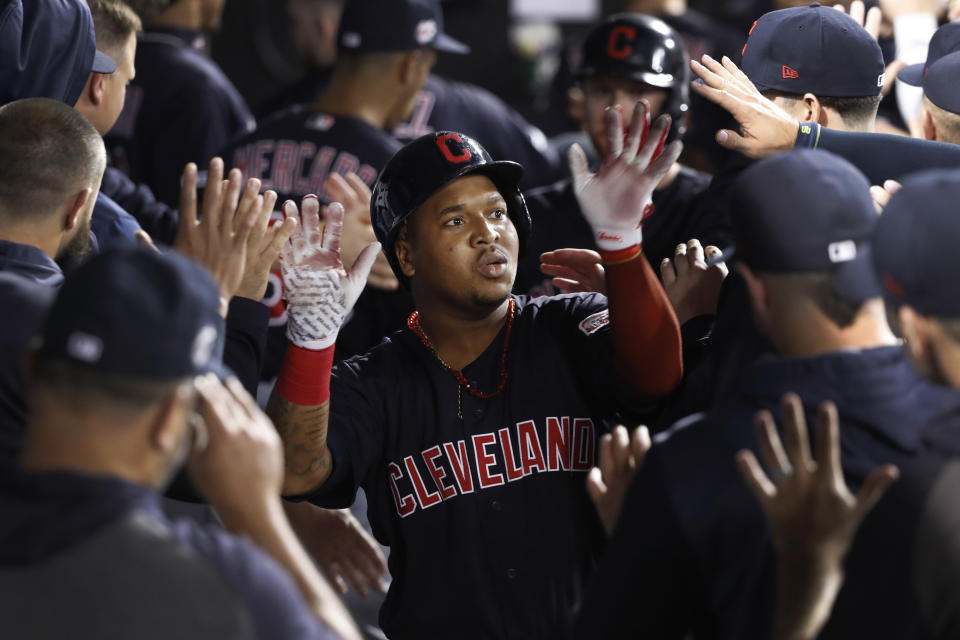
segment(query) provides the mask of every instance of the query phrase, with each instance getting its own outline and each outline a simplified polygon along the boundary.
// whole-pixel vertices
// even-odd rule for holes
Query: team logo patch
[[[66,349],[68,354],[75,359],[89,363],[95,363],[99,361],[102,355],[104,346],[101,338],[81,331],[76,331],[69,336]]]
[[[856,258],[857,254],[857,244],[852,240],[833,242],[828,247],[828,254],[829,258],[832,263],[839,263],[848,262]]]
[[[199,368],[204,366],[211,360],[213,349],[217,341],[218,333],[215,327],[211,325],[206,325],[198,331],[191,348],[191,359],[194,366]]]
[[[432,20],[425,20],[418,23],[415,32],[415,38],[418,44],[423,45],[427,44],[433,41],[437,35],[438,29],[436,21]]]
[[[586,335],[591,335],[609,324],[609,311],[605,308],[604,310],[593,314],[584,319],[579,325],[579,329]]]
[[[326,131],[330,129],[335,122],[335,117],[325,114],[319,114],[312,117],[306,122],[306,128],[319,131]]]

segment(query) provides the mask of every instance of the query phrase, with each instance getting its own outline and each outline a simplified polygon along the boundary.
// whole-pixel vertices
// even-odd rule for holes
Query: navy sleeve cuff
[[[802,148],[817,149],[820,140],[821,125],[814,122],[802,122],[798,128],[797,138],[795,144],[795,148]]]

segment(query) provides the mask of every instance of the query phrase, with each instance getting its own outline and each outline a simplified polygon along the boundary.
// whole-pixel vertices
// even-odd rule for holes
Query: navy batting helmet
[[[380,173],[372,192],[371,205],[371,217],[375,233],[397,278],[406,285],[407,279],[402,272],[394,250],[396,239],[406,219],[433,194],[460,177],[475,174],[485,175],[492,181],[507,203],[508,214],[517,231],[522,252],[532,227],[530,215],[518,185],[523,172],[522,165],[508,161],[494,161],[486,150],[475,140],[464,134],[448,131],[440,131],[422,136],[396,152]]]
[[[583,44],[581,64],[577,72],[578,79],[599,75],[626,78],[643,82],[654,87],[667,89],[669,96],[663,110],[674,120],[668,140],[679,138],[685,131],[690,99],[689,92],[690,77],[689,58],[678,32],[660,19],[636,13],[623,13],[611,16],[593,28]]]

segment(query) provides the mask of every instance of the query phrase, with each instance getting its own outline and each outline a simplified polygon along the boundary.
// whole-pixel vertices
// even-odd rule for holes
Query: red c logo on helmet
[[[465,146],[462,138],[456,134],[445,134],[438,137],[436,141],[438,146],[447,160],[452,163],[461,163],[470,159],[472,155],[469,149]],[[461,144],[460,153],[454,154],[447,142],[453,140]]]
[[[623,59],[629,56],[634,48],[630,45],[621,46],[618,40],[622,37],[629,42],[633,41],[636,35],[636,29],[630,26],[618,25],[611,30],[608,38],[607,49],[607,53],[610,58],[617,59]]]

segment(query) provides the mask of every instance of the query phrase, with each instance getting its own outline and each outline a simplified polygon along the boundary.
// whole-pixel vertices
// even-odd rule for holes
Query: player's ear
[[[742,276],[747,286],[754,308],[761,313],[766,314],[771,305],[769,293],[766,283],[756,274],[751,269],[741,262],[738,262],[736,267],[738,271]]]
[[[924,138],[928,140],[937,140],[937,129],[936,124],[928,108],[924,104],[921,109],[921,121]]]
[[[394,246],[394,251],[402,272],[408,278],[412,277],[415,273],[415,268],[413,264],[413,252],[410,243],[405,239],[398,239]]]
[[[167,454],[173,454],[179,447],[183,437],[189,415],[191,399],[191,390],[188,384],[180,384],[161,401],[150,426],[150,440],[153,447]]]
[[[94,72],[90,74],[84,90],[83,98],[81,100],[85,98],[91,106],[96,107],[100,105],[103,101],[105,90],[106,75]]]
[[[807,93],[802,97],[803,113],[800,121],[811,122],[816,122],[825,126],[829,123],[826,122],[827,115],[815,94]]]
[[[93,195],[93,190],[88,187],[71,196],[68,202],[67,209],[63,221],[63,229],[66,231],[72,230],[79,223],[80,217],[80,213]]]
[[[420,53],[417,49],[402,54],[399,63],[399,73],[402,84],[406,85],[416,80]]]
[[[904,305],[899,308],[897,313],[900,332],[913,362],[925,362],[930,340],[929,331],[929,321],[909,306]]]

